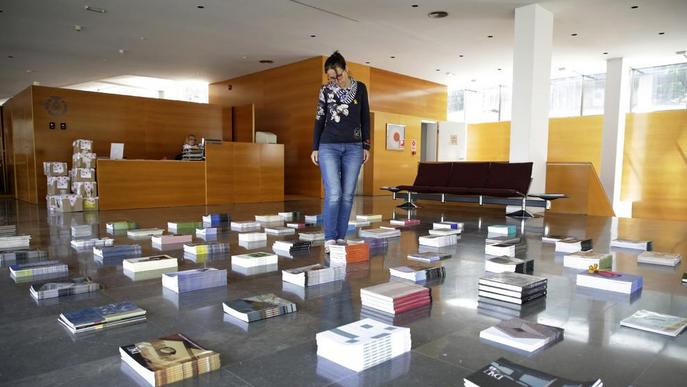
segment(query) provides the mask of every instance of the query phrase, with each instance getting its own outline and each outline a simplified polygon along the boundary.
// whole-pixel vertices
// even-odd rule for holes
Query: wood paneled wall
[[[469,124],[467,130],[467,161],[509,161],[510,135],[510,122],[497,122],[491,123]]]
[[[552,201],[550,212],[594,215],[599,216],[613,216],[613,209],[607,197],[596,172],[592,164],[588,162],[582,163],[547,163],[546,192],[562,192],[567,194],[569,198]]]
[[[548,157],[548,162],[591,162],[598,174],[600,170],[601,154],[601,139],[603,124],[603,115],[592,116],[553,118],[549,120]]]
[[[379,112],[393,113],[426,118],[438,121],[446,120],[447,114],[447,86],[376,68],[370,68],[370,91],[369,96],[371,110]]]
[[[252,103],[247,105],[237,106],[232,107],[232,115],[233,141],[240,142],[246,142],[251,143],[255,141],[255,107]]]
[[[3,127],[5,138],[5,147],[9,179],[8,184],[13,185],[13,190],[17,199],[29,202],[36,203],[37,199],[36,186],[36,175],[37,165],[34,153],[34,136],[33,125],[34,121],[32,97],[32,88],[27,88],[6,102],[3,107]],[[38,172],[42,173],[42,163]]]

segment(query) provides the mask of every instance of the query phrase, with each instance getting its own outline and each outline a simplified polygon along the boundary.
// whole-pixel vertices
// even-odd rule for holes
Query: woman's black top
[[[362,143],[364,149],[370,149],[370,118],[367,88],[362,82],[351,79],[351,86],[347,88],[342,88],[335,84],[323,85],[320,90],[313,136],[313,150],[319,150],[319,143]]]

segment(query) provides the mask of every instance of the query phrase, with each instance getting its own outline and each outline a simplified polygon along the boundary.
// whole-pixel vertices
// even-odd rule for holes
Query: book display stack
[[[418,240],[419,244],[424,246],[437,247],[443,247],[456,245],[458,242],[458,235],[452,234],[454,235],[434,235],[420,236]]]
[[[87,277],[76,277],[66,281],[60,282],[51,282],[40,284],[33,284],[30,288],[30,294],[36,301],[41,300],[61,297],[79,294],[94,292],[100,289],[100,285],[91,281],[91,279]]]
[[[453,256],[449,253],[433,252],[419,252],[413,253],[407,256],[408,259],[417,261],[421,262],[430,263],[442,260],[451,258]]]
[[[183,249],[185,254],[200,255],[208,255],[221,254],[229,252],[229,244],[220,242],[210,242],[208,243],[190,243],[184,244]]]
[[[165,269],[172,270],[176,270],[178,266],[178,259],[167,255],[156,255],[147,257],[133,258],[123,260],[123,271],[132,273],[161,270]]]
[[[29,247],[30,243],[31,237],[30,235],[20,235],[18,236],[10,236],[0,237],[0,250],[12,249],[19,248],[24,248]]]
[[[264,252],[254,252],[256,253],[251,253],[232,256],[232,266],[238,266],[247,268],[254,267],[270,265],[278,265],[278,255]]]
[[[391,276],[408,280],[415,282],[431,281],[434,280],[444,278],[446,274],[446,269],[442,266],[433,266],[435,267],[418,265],[404,265],[406,266],[391,267],[389,270]]]
[[[556,242],[555,243],[555,252],[572,253],[583,251],[587,251],[592,249],[592,239],[579,239],[572,237],[567,237]]]
[[[89,237],[95,234],[94,225],[91,225],[88,224],[84,225],[75,225],[71,226],[71,234],[73,238],[78,238]]]
[[[217,370],[221,367],[220,354],[204,348],[181,333],[170,336],[162,337],[158,339],[124,346],[119,348],[122,361],[151,386],[160,386],[177,382]]]
[[[295,211],[293,212],[279,212],[278,214],[284,222],[292,222],[299,219],[302,215],[300,212]]]
[[[167,228],[168,232],[172,234],[193,234],[197,228],[202,228],[202,222],[167,222]]]
[[[565,255],[564,258],[564,267],[575,269],[584,270],[588,269],[591,265],[596,265],[599,270],[609,270],[612,268],[613,260],[613,253],[598,253],[592,250],[587,250]]]
[[[485,254],[493,256],[500,256],[515,257],[516,254],[521,252],[526,249],[526,245],[521,243],[513,242],[502,242],[504,243],[490,244],[485,244]]]
[[[89,248],[96,247],[113,246],[115,240],[111,238],[93,238],[91,239],[79,239],[71,241],[71,247],[78,250],[87,249],[91,249]]]
[[[344,265],[348,263],[364,262],[369,261],[369,245],[366,243],[361,243],[351,244],[345,243],[347,244],[338,244],[330,245],[330,260],[333,265]]]
[[[488,273],[481,277],[478,282],[478,290],[479,300],[483,299],[493,299],[507,302],[515,304],[524,304],[545,296],[547,288],[547,278],[517,273],[506,272],[504,273]]]
[[[73,142],[72,170],[70,170],[71,184],[72,193],[81,198],[82,204],[82,210],[98,210],[98,194],[95,169],[97,164],[97,156],[93,151],[93,141],[85,139],[78,139]]]
[[[227,286],[227,271],[224,269],[206,268],[198,269],[166,273],[162,275],[162,286],[177,293],[182,293],[204,289],[223,286]]]
[[[127,237],[132,238],[148,238],[154,236],[161,236],[164,232],[164,230],[160,228],[144,228],[142,229],[131,229],[127,230]]]
[[[509,272],[522,273],[531,273],[534,268],[534,260],[531,258],[517,258],[509,256],[499,256],[486,259],[485,264],[485,271],[495,273]]]
[[[331,282],[342,280],[345,278],[346,271],[344,266],[337,266],[327,267],[320,264],[315,264],[302,267],[284,270],[282,270],[282,281],[294,284],[303,287],[314,286]]]
[[[317,225],[313,223],[303,223],[293,222],[291,223],[286,223],[286,227],[287,227],[295,229],[304,229],[310,227],[314,227]]]
[[[488,234],[496,235],[515,236],[517,233],[517,229],[515,225],[490,225],[492,226],[488,226]]]
[[[273,251],[279,255],[283,255],[289,257],[307,254],[310,250],[311,242],[309,241],[275,241],[272,247]]]
[[[36,249],[22,249],[20,250],[6,250],[0,251],[0,267],[6,267],[12,264],[24,264],[46,260],[49,254],[45,251]]]
[[[681,255],[676,253],[667,253],[652,251],[644,251],[638,255],[637,260],[638,263],[651,264],[655,265],[668,266],[674,267],[681,262]]]
[[[391,225],[402,226],[407,226],[405,227],[413,226],[421,224],[421,221],[418,219],[393,219],[389,221]]]
[[[166,234],[168,235],[152,236],[151,239],[151,243],[153,247],[165,245],[175,245],[188,243],[192,243],[193,237],[192,235],[184,234],[178,235],[174,235]]]
[[[104,246],[100,247],[96,246],[93,247],[93,252],[96,263],[97,262],[104,265],[116,264],[122,261],[124,258],[137,257],[141,255],[141,245],[132,244],[130,245],[120,245]]]
[[[400,281],[393,281],[361,289],[360,293],[362,306],[369,308],[376,309],[382,312],[394,315],[431,304],[431,293],[429,288],[412,283]]]
[[[271,293],[251,297],[243,298],[223,303],[223,308],[225,313],[233,317],[248,323],[295,312],[297,311],[297,305],[287,300],[281,298]]]
[[[357,228],[369,226],[371,224],[369,221],[365,220],[364,221],[358,220],[350,220],[348,224],[350,228],[351,227]]]
[[[109,233],[113,233],[119,231],[124,231],[128,230],[135,229],[137,228],[137,224],[135,222],[131,221],[118,221],[114,222],[110,222],[106,223],[106,231]]]
[[[195,236],[200,239],[207,240],[215,240],[217,239],[218,229],[217,227],[207,227],[203,228],[197,228],[195,232]]]
[[[498,235],[497,233],[496,235],[488,234],[488,235],[485,239],[485,245],[505,243],[521,243],[521,238],[516,236]]]
[[[646,310],[638,310],[632,315],[620,321],[620,325],[627,327],[674,337],[680,334],[687,326],[687,318],[665,314],[658,313]]]
[[[114,327],[134,324],[146,321],[146,311],[131,302],[126,301],[118,303],[110,304],[97,307],[87,308],[82,309],[71,312],[65,312],[59,315],[58,321],[71,332],[76,334]]]
[[[270,273],[274,273],[278,271],[278,264],[271,264],[252,266],[248,267],[244,266],[236,265],[232,263],[231,270],[243,276],[252,276]]]
[[[219,227],[224,228],[228,227],[230,222],[231,222],[231,218],[229,214],[211,213],[202,217],[202,222],[204,227]]]
[[[544,311],[546,307],[546,298],[542,297],[524,304],[519,304],[498,300],[491,298],[481,297],[478,299],[477,310],[481,314],[497,318],[497,319],[506,320],[514,318],[521,318]]]
[[[545,235],[543,236],[542,237],[542,243],[555,243],[564,239],[568,237],[557,235]]]
[[[356,218],[357,221],[365,221],[370,222],[370,223],[381,222],[383,219],[382,215],[376,214],[363,214],[361,215],[357,215]]]
[[[367,318],[330,330],[317,333],[316,337],[317,349],[317,355],[354,371],[359,372],[385,362],[410,351],[411,347],[411,340],[410,329],[386,324],[369,318]]]
[[[305,215],[304,220],[305,223],[315,224],[319,224],[323,222],[323,216],[322,214],[318,214],[316,215]]]
[[[639,290],[643,287],[643,277],[635,275],[605,271],[595,271],[589,270],[577,274],[576,281],[576,286],[585,287],[601,290],[626,294],[631,294]]]
[[[260,230],[262,226],[259,222],[253,221],[232,221],[231,224],[231,230],[240,232],[251,231],[255,231]]]
[[[563,329],[547,325],[535,323],[516,318],[501,322],[480,332],[480,339],[495,343],[498,345],[529,353],[534,352],[551,345],[563,339]]]
[[[47,261],[42,261],[23,264],[14,264],[9,266],[10,277],[16,281],[25,282],[37,277],[55,277],[68,274],[68,266],[60,261],[52,260]]]
[[[238,241],[241,242],[259,242],[266,241],[267,239],[267,234],[265,233],[252,232],[248,232],[246,233],[239,233],[238,236]]]
[[[15,236],[16,234],[16,225],[0,225],[0,237],[11,236]]]
[[[433,222],[433,228],[429,231],[429,235],[438,235],[442,236],[447,235],[458,235],[462,233],[464,227],[464,223],[452,222]]]
[[[379,239],[396,238],[401,236],[401,231],[397,229],[385,227],[378,228],[364,229],[359,230],[358,234],[360,238],[372,238]]]
[[[276,214],[272,214],[268,215],[255,215],[255,221],[263,223],[283,223],[283,219],[280,215]]]
[[[635,240],[619,239],[615,239],[611,241],[610,246],[620,248],[637,250],[646,251],[651,251],[653,246],[652,245],[652,241],[648,240]]]
[[[504,358],[499,358],[481,369],[471,374],[464,378],[464,387],[540,387],[544,386],[594,387],[602,387],[604,383],[599,379],[592,381],[575,381],[548,374],[541,371],[525,367],[516,363],[511,362]]]
[[[297,235],[299,235],[299,239],[305,241],[324,241],[324,232],[319,231],[315,231],[313,232],[301,232]]]
[[[295,235],[295,229],[286,227],[265,227],[264,231],[265,231],[266,234],[271,235],[278,236],[291,235]]]

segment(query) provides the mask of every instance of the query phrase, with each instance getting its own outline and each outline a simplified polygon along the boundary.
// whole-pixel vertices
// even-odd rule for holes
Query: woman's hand
[[[364,164],[369,160],[370,156],[370,151],[366,149],[364,149],[363,160],[363,164]]]
[[[315,150],[316,151],[312,151],[311,156],[310,156],[313,163],[314,164],[317,166],[319,166],[319,152]]]

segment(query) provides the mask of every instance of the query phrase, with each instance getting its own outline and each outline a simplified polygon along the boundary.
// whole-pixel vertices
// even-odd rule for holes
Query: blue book
[[[588,287],[608,291],[629,294],[633,293],[643,287],[643,277],[630,274],[607,271],[601,271],[593,272],[585,271],[577,274],[576,282],[577,286]]]
[[[104,328],[106,324],[118,325],[117,323],[128,320],[133,320],[140,321],[147,312],[131,302],[126,301],[118,303],[111,304],[62,313],[58,320],[74,332],[77,332],[91,327]]]

